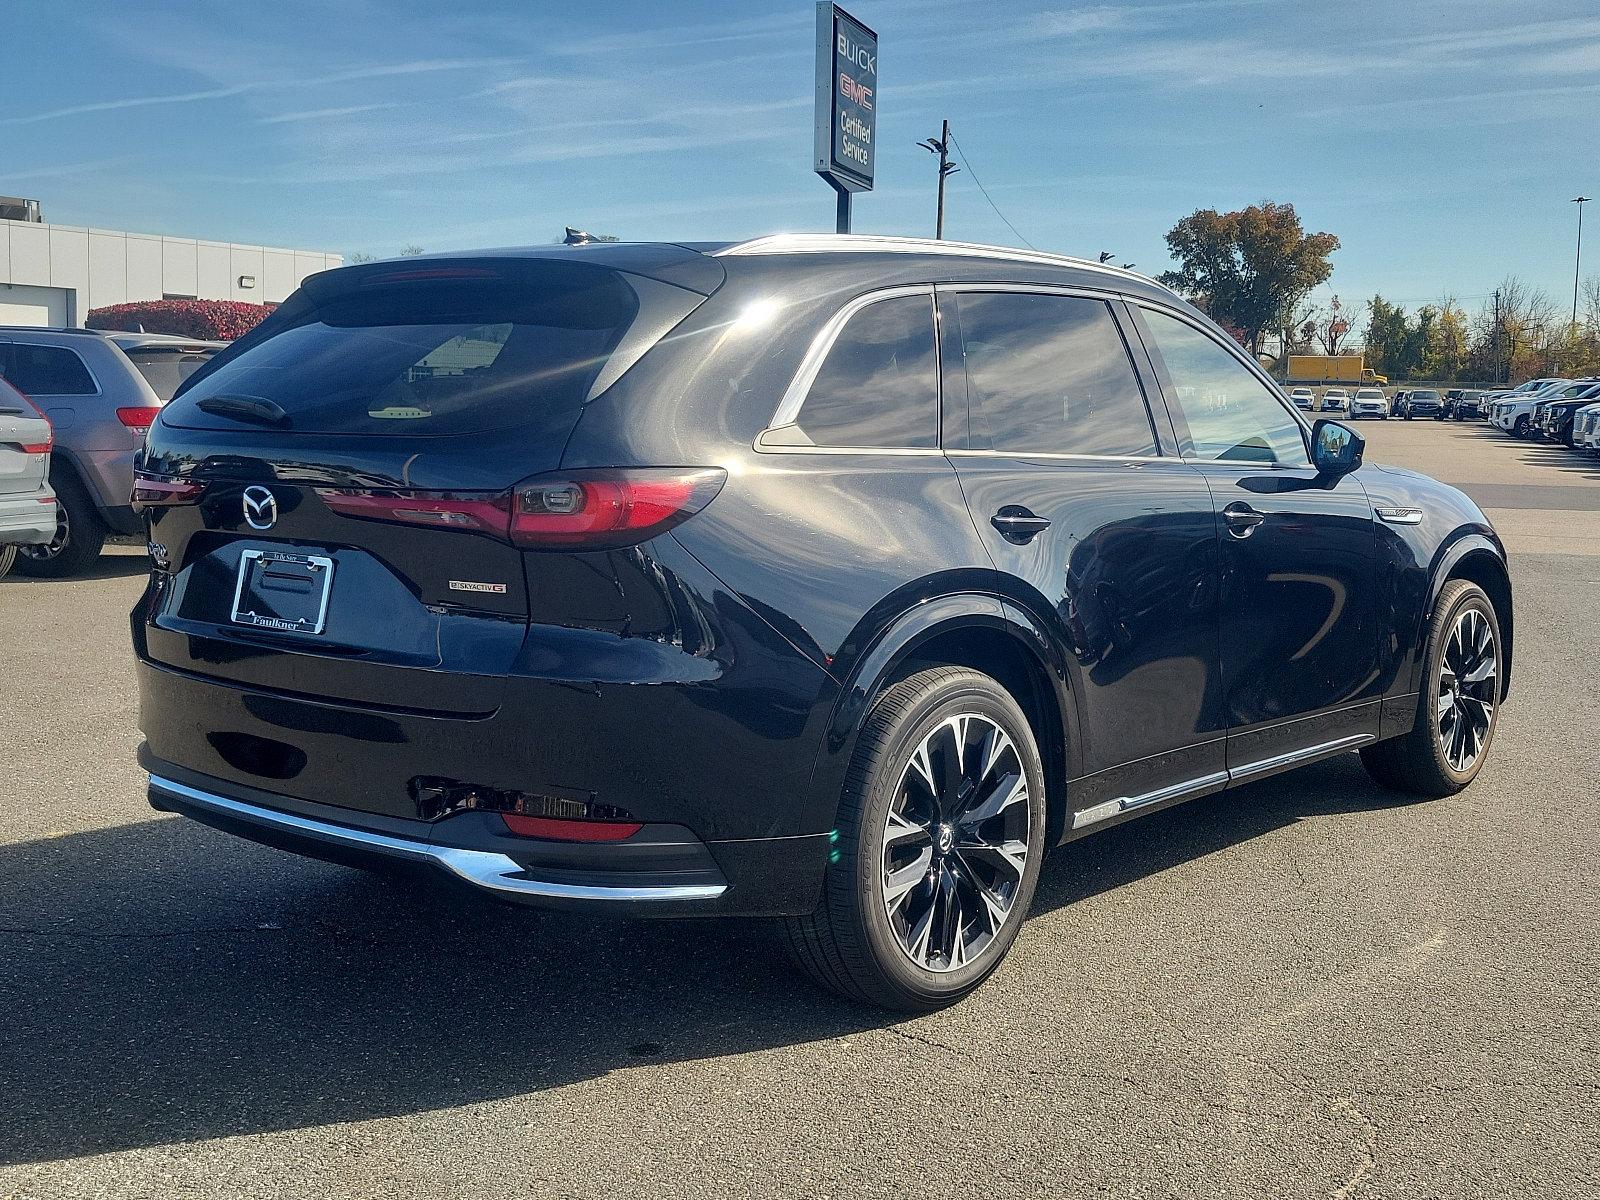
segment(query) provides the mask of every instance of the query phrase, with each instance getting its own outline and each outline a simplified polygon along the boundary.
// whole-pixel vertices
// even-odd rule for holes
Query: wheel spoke
[[[908,820],[900,813],[890,810],[882,844],[885,852],[909,842],[920,840],[931,841],[931,835],[925,824],[917,824]]]
[[[1454,694],[1447,689],[1438,696],[1436,708],[1436,719],[1442,722],[1453,710],[1455,706]]]
[[[1025,776],[1018,774],[1000,787],[995,789],[980,803],[968,809],[960,818],[960,824],[965,828],[976,827],[999,815],[1016,803],[1026,803],[1028,796]]]
[[[883,890],[885,903],[889,912],[893,914],[909,892],[926,878],[932,862],[933,850],[931,845],[922,850],[914,861],[904,866],[886,873]]]

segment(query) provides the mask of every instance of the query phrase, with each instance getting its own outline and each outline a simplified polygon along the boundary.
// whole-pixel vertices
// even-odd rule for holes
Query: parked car
[[[139,534],[142,526],[129,504],[133,458],[155,413],[186,376],[225,344],[149,334],[0,326],[0,376],[28,395],[54,423],[58,434],[49,477],[58,500],[56,533],[45,544],[23,547],[16,568],[27,574],[58,577],[81,573],[95,561],[107,536]]]
[[[1573,392],[1560,398],[1541,402],[1536,408],[1536,419],[1540,435],[1548,440],[1573,445],[1573,422],[1576,412],[1600,398],[1600,381],[1589,381],[1588,386],[1574,391],[1570,388],[1561,390]]]
[[[1322,395],[1321,410],[1342,412],[1348,410],[1350,400],[1348,391],[1343,388],[1328,388]]]
[[[1462,420],[1479,419],[1486,415],[1490,393],[1480,390],[1467,389],[1458,391],[1454,396],[1447,392],[1442,415],[1442,419]]]
[[[1312,389],[1307,387],[1295,387],[1290,390],[1288,394],[1293,404],[1298,408],[1305,411],[1311,411],[1315,406],[1315,395]]]
[[[1397,408],[1397,415],[1401,415],[1408,421],[1418,417],[1440,417],[1443,411],[1443,403],[1440,393],[1433,389],[1413,389],[1408,391],[1402,405]]]
[[[1573,428],[1573,443],[1575,447],[1593,450],[1600,450],[1600,403],[1591,403],[1578,410],[1574,417]]]
[[[48,541],[55,532],[55,497],[47,478],[54,434],[50,422],[29,399],[0,379],[0,578],[11,572],[19,547]]]
[[[151,428],[134,495],[148,514],[152,572],[132,619],[150,801],[245,836],[321,857],[414,863],[501,899],[594,912],[770,916],[803,969],[848,997],[895,1009],[928,1010],[968,994],[1000,963],[1027,912],[1047,848],[1140,815],[1355,748],[1381,785],[1438,797],[1467,787],[1487,757],[1512,662],[1511,592],[1499,538],[1465,494],[1409,471],[1363,464],[1363,440],[1345,424],[1304,420],[1252,358],[1200,312],[1148,278],[1056,255],[910,239],[805,235],[730,244],[556,246],[358,265],[314,275],[256,330],[196,372]]]
[[[1505,393],[1495,400],[1490,411],[1490,420],[1496,427],[1519,438],[1528,436],[1532,421],[1532,410],[1545,391],[1573,382],[1564,378],[1542,378],[1528,381]]]
[[[1368,417],[1375,417],[1381,420],[1387,420],[1390,414],[1389,402],[1382,390],[1375,388],[1363,388],[1356,391],[1349,406],[1351,420]]]
[[[1542,441],[1547,436],[1546,416],[1549,406],[1558,402],[1583,396],[1595,381],[1586,378],[1568,381],[1545,389],[1535,396],[1528,414],[1530,422],[1525,435]]]

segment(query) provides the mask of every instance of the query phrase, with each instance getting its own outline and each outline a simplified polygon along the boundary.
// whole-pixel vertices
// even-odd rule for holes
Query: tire
[[[13,544],[0,545],[0,578],[4,578],[11,570],[17,555],[17,547]]]
[[[1407,734],[1361,750],[1362,763],[1375,781],[1392,790],[1433,798],[1453,795],[1471,783],[1487,759],[1497,725],[1503,660],[1501,637],[1493,607],[1483,590],[1468,580],[1452,580],[1441,591],[1430,626],[1415,725]],[[1473,671],[1465,670],[1455,650],[1469,642],[1483,644],[1475,631],[1481,629],[1492,652],[1492,675],[1469,683]],[[1440,668],[1453,662],[1458,686],[1452,691]],[[1476,747],[1466,759],[1457,751],[1469,749],[1468,738],[1477,738]],[[1447,697],[1456,698],[1448,712],[1440,707]],[[1456,642],[1457,630],[1467,630],[1464,642]],[[1460,742],[1451,740],[1453,731],[1460,731]]]
[[[16,566],[21,573],[35,577],[62,578],[80,574],[88,570],[99,556],[108,531],[90,498],[76,478],[69,471],[51,470],[51,485],[57,495],[57,537],[48,545],[22,546]]]
[[[993,679],[969,668],[937,666],[894,683],[876,702],[864,722],[843,788],[836,825],[836,844],[816,912],[784,921],[786,947],[798,967],[823,987],[858,1002],[896,1011],[929,1012],[955,1003],[976,989],[1004,959],[1031,905],[1044,851],[1045,807],[1043,769],[1031,727],[1015,699]],[[958,721],[965,732],[962,781],[976,782],[957,813],[942,812],[926,780],[949,780]],[[1024,848],[1020,872],[1015,862],[1019,846]],[[1000,746],[996,729],[1010,742]]]
[[[1516,418],[1511,431],[1513,435],[1519,438],[1526,438],[1529,430],[1530,420],[1527,415],[1523,415]]]

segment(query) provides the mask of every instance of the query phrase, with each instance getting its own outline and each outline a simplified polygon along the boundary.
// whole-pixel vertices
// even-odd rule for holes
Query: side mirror
[[[1318,419],[1313,426],[1311,438],[1311,456],[1314,467],[1321,473],[1333,476],[1341,476],[1354,471],[1362,465],[1365,443],[1363,438],[1346,425],[1327,419]]]

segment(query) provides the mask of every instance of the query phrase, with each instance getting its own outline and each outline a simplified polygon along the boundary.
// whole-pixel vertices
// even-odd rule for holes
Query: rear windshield
[[[188,427],[239,428],[238,422],[198,408],[207,399],[267,400],[285,411],[290,432],[437,435],[481,432],[516,425],[570,425],[593,383],[638,314],[637,294],[617,272],[581,264],[525,264],[513,273],[487,269],[431,272],[425,268],[363,276],[321,302],[294,324],[232,356],[190,387],[168,408],[164,422]]]
[[[209,348],[167,349],[132,348],[123,350],[159,399],[165,402],[171,400],[178,387],[216,352]]]

